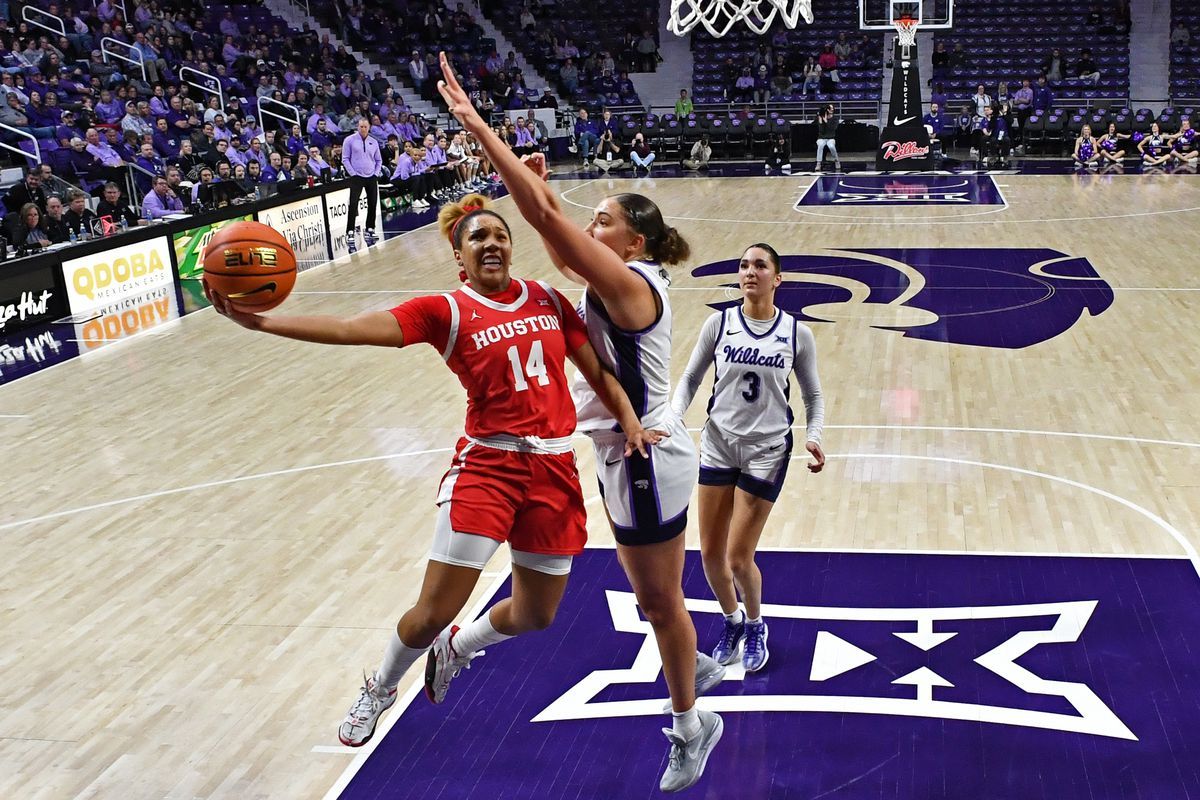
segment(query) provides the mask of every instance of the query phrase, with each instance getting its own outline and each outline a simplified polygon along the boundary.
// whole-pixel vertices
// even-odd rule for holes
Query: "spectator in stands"
[[[980,121],[978,132],[978,147],[980,160],[984,162],[993,157],[998,158],[1001,166],[1006,164],[1011,146],[1011,141],[1008,135],[1008,125],[1004,114],[999,113],[1000,109],[988,107]]]
[[[735,80],[731,102],[742,103],[747,103],[752,101],[755,85],[755,80],[751,72],[751,67],[746,66],[742,68],[741,75]]]
[[[134,162],[136,166],[154,175],[165,174],[166,166],[165,160],[157,154],[153,145],[144,141]],[[139,172],[138,179],[140,185],[144,177],[145,185],[139,187],[148,191],[151,187],[152,181],[151,176],[142,176]]]
[[[41,184],[41,176],[38,170],[29,170],[22,181],[12,185],[3,197],[3,202],[6,209],[14,210],[19,209],[29,203],[34,203],[39,209],[46,210],[46,194]]]
[[[949,59],[949,66],[952,73],[960,74],[966,71],[970,65],[967,53],[966,53],[963,42],[959,41],[955,45]]]
[[[579,71],[575,64],[573,59],[568,58],[559,71],[559,77],[568,98],[572,97],[578,92],[579,86]]]
[[[426,93],[426,84],[429,78],[429,72],[425,62],[421,57],[419,51],[413,49],[411,58],[408,67],[408,72],[416,91],[424,97]]]
[[[16,224],[13,233],[14,237],[13,246],[17,248],[26,250],[41,249],[49,246],[51,242],[46,226],[43,221],[43,212],[35,203],[27,203],[19,208]]]
[[[98,205],[95,213],[99,217],[109,216],[114,224],[119,225],[122,219],[129,228],[139,223],[139,217],[123,199],[121,191],[116,183],[110,182],[103,187],[103,198]]]
[[[1026,79],[1022,81],[1021,87],[1014,92],[1012,99],[1013,106],[1017,117],[1020,129],[1024,130],[1027,122],[1033,111],[1034,93],[1029,80]]]
[[[1042,72],[1051,83],[1061,82],[1065,74],[1068,74],[1067,65],[1058,48],[1053,48],[1050,54],[1042,63]]]
[[[819,172],[823,167],[825,150],[828,150],[835,160],[835,169],[840,170],[841,166],[836,144],[837,131],[841,120],[835,115],[833,104],[824,104],[816,117],[817,135],[817,147],[816,168]]]
[[[153,182],[153,188],[145,197],[142,202],[142,214],[145,219],[150,220],[161,219],[169,214],[182,213],[184,209],[181,201],[174,191],[169,188],[167,178],[158,175]]]
[[[708,134],[706,133],[698,139],[696,143],[691,145],[691,153],[688,158],[684,158],[683,163],[684,169],[708,169],[708,161],[713,155],[713,148],[708,143]]]
[[[1046,75],[1038,76],[1036,87],[1034,93],[1033,107],[1035,111],[1041,112],[1050,110],[1053,106],[1054,98],[1053,93],[1048,84]]]
[[[1075,68],[1074,72],[1079,80],[1089,82],[1093,85],[1098,84],[1100,77],[1100,73],[1094,60],[1092,52],[1089,48],[1083,48],[1080,54],[1080,58]]]
[[[679,98],[675,104],[674,112],[677,118],[685,118],[694,112],[694,104],[690,97],[687,89],[680,89]]]
[[[87,194],[79,189],[72,189],[67,193],[68,209],[63,216],[64,223],[67,228],[69,237],[73,235],[77,239],[90,237],[90,229],[89,222],[97,217],[87,206]]]
[[[629,144],[629,160],[634,163],[634,174],[637,175],[637,168],[640,167],[645,170],[648,176],[650,173],[650,164],[653,164],[655,156],[653,148],[640,131],[634,134],[634,139]]]
[[[220,164],[232,164],[228,155],[229,147],[229,140],[216,140],[214,149],[211,149],[203,161],[215,170],[216,170]]]
[[[61,197],[57,195],[49,195],[46,202],[46,212],[42,219],[46,232],[52,244],[67,242],[70,237],[63,219],[64,207]]]
[[[1190,42],[1190,31],[1181,19],[1176,24],[1171,33],[1170,41],[1172,45],[1177,45],[1181,47],[1186,47]]]
[[[512,146],[513,152],[520,156],[529,155],[537,150],[535,139],[526,125],[524,117],[518,117],[514,128],[515,140]],[[425,137],[427,142],[429,137]]]
[[[764,64],[758,66],[754,79],[753,99],[756,104],[762,104],[766,102],[771,92],[771,82],[768,65]]]
[[[178,167],[183,174],[190,177],[199,173],[195,171],[205,163],[203,158],[194,152],[193,144],[191,138],[185,138],[180,141],[179,153],[173,158],[168,160],[168,164]]]
[[[106,140],[101,140],[98,130],[94,128],[89,128],[85,135],[87,141],[86,150],[99,163],[100,167],[96,169],[95,173],[109,176],[109,179],[118,181],[123,179],[126,162],[112,145]]]
[[[950,54],[945,47],[945,42],[938,40],[934,51],[931,55],[932,65],[932,73],[931,82],[941,81],[950,75]]]
[[[410,198],[412,207],[419,209],[428,208],[430,204],[427,198],[429,194],[429,185],[427,176],[419,172],[418,159],[411,142],[406,142],[405,150],[397,157],[397,165],[391,176],[392,192]]]
[[[268,161],[267,156],[262,147],[262,141],[256,138],[249,141],[247,150],[241,154],[248,168],[251,162],[257,163],[260,170],[267,165]]]
[[[314,169],[319,177],[324,175],[329,169],[329,165],[322,156],[322,150],[314,145],[310,145],[308,149],[310,167]]]
[[[7,101],[0,109],[0,123],[4,124],[30,134],[39,139],[50,139],[54,137],[56,126],[34,126],[22,105],[16,93],[8,93]]]
[[[598,128],[594,121],[589,120],[586,108],[579,108],[578,117],[574,126],[577,143],[585,170],[591,165],[591,155],[593,150],[599,142]]]
[[[140,101],[135,103],[131,101],[126,106],[126,113],[121,122],[121,131],[132,131],[140,137],[144,135],[152,135],[155,128],[148,101]]]
[[[1073,151],[1074,164],[1078,168],[1093,168],[1098,166],[1102,158],[1101,149],[1097,140],[1093,137],[1091,128],[1089,124],[1084,124],[1081,129],[1080,134],[1075,141]]]
[[[802,70],[803,80],[802,94],[807,97],[810,91],[815,95],[820,91],[821,83],[822,69],[814,57],[808,56]]]
[[[836,84],[840,82],[840,78],[838,74],[838,57],[833,51],[833,44],[826,44],[818,58],[818,63],[822,70],[821,81],[821,90],[826,93],[832,93],[836,88]]]
[[[641,68],[641,72],[655,72],[659,58],[658,47],[651,30],[645,29],[638,40],[636,46],[636,50]]]
[[[990,108],[993,104],[993,99],[986,92],[984,84],[978,84],[976,93],[971,98],[974,114],[976,118],[982,118],[985,114],[985,110]]]

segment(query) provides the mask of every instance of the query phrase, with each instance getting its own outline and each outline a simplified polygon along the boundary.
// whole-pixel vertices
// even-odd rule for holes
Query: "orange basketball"
[[[297,264],[294,252],[283,235],[271,227],[255,221],[242,221],[230,224],[218,230],[207,243],[204,253],[203,268],[205,279],[211,288],[228,299],[236,310],[255,313],[272,309],[284,301],[294,286],[296,278]]]

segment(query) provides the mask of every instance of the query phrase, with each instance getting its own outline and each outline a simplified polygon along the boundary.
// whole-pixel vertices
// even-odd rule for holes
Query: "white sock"
[[[388,644],[380,666],[376,674],[377,688],[385,689],[389,692],[394,689],[409,667],[427,651],[428,647],[416,648],[411,648],[405,645],[397,633],[393,630],[393,635]]]
[[[487,647],[507,640],[514,637],[496,631],[490,621],[490,612],[478,619],[462,627],[455,635],[452,641],[452,646],[455,653],[461,656],[465,656]]]
[[[759,625],[763,624],[763,620],[760,614],[759,617],[752,619],[747,618],[746,621],[747,624]]]
[[[695,738],[702,731],[697,709],[694,705],[692,708],[684,712],[672,712],[673,724],[673,731],[677,734],[683,737],[685,741],[689,741]]]
[[[739,607],[734,613],[724,615],[725,619],[732,624],[736,625],[741,624],[746,620],[743,612]]]

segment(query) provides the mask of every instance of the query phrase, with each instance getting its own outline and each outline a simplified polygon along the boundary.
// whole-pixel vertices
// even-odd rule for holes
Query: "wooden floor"
[[[0,461],[6,474],[0,545],[0,797],[320,798],[351,761],[350,751],[337,747],[336,730],[366,668],[373,668],[396,617],[415,597],[434,515],[433,494],[463,420],[463,390],[431,348],[400,352],[307,345],[251,334],[206,311],[0,389]],[[728,298],[721,279],[690,277],[691,266],[738,257],[746,244],[762,240],[786,254],[815,254],[840,248],[1047,247],[1087,259],[1115,290],[1113,307],[1046,342],[1019,351],[922,341],[874,327],[879,310],[846,308],[835,324],[814,325],[827,407],[829,468],[818,477],[794,468],[763,539],[765,547],[1194,555],[1200,527],[1200,273],[1195,260],[1200,181],[1166,176],[1096,178],[1000,176],[1008,206],[953,209],[792,207],[811,177],[556,182],[570,212],[581,221],[605,193],[633,190],[651,195],[693,244],[695,263],[674,273],[676,379],[711,303]],[[304,275],[282,312],[352,314],[457,285],[450,250],[431,226]],[[497,205],[515,229],[514,273],[565,285],[550,270],[536,237],[506,198]],[[612,540],[593,498],[592,544],[607,547]],[[581,459],[585,492],[595,494],[590,455]],[[692,428],[703,423],[702,401],[686,417]]]

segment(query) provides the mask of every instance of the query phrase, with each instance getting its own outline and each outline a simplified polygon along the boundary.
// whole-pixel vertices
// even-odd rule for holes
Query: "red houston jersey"
[[[405,346],[425,341],[439,350],[468,393],[465,432],[479,438],[501,434],[555,438],[570,436],[576,427],[576,415],[564,369],[564,358],[587,342],[586,328],[571,305],[560,293],[541,282],[513,279],[509,288],[500,294],[485,297],[466,285],[453,293],[413,299],[391,310],[403,330]]]

